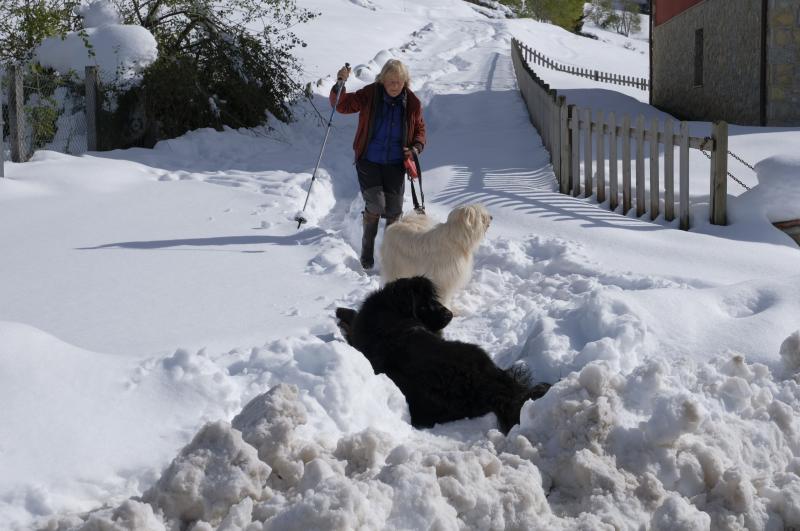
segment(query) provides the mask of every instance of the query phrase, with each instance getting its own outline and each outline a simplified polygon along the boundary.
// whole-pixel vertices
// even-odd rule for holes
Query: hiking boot
[[[360,260],[361,265],[364,270],[370,270],[374,265],[374,246],[380,220],[380,216],[364,211],[362,221],[363,227],[362,246]]]

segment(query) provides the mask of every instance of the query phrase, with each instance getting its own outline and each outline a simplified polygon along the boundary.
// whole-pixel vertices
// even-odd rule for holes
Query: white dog
[[[467,284],[472,273],[474,252],[483,240],[492,218],[483,205],[473,204],[458,207],[451,211],[445,223],[436,224],[425,214],[413,213],[403,217],[385,230],[381,250],[381,276],[384,283],[400,278],[405,278],[421,275],[430,279],[436,287],[441,303],[450,307],[454,295]]]

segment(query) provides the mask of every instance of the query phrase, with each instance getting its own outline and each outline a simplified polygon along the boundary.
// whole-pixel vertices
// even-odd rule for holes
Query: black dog
[[[405,396],[410,410],[412,424],[416,427],[430,427],[438,423],[479,416],[493,411],[498,419],[500,429],[506,434],[519,420],[520,409],[526,400],[540,398],[550,388],[548,384],[529,385],[527,371],[523,369],[502,370],[495,365],[487,353],[477,345],[442,339],[439,333],[452,319],[452,313],[437,300],[434,284],[424,276],[396,280],[368,296],[359,311],[337,307],[336,314],[345,338],[369,360],[376,374],[385,373],[398,387]]]

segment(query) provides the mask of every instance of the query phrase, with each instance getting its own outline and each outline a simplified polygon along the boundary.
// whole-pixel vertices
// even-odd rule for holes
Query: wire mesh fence
[[[10,68],[4,72],[0,81],[0,90],[2,90],[3,146],[6,161],[11,155],[11,138],[18,136],[18,147],[24,159],[37,150],[49,150],[69,154],[80,154],[87,151],[87,125],[85,109],[85,88],[82,80],[75,74],[65,75],[43,70],[34,65],[26,65],[15,68],[21,78],[22,93],[21,97],[20,116],[15,119],[8,103],[15,101],[10,92],[16,88],[13,79],[15,69]]]

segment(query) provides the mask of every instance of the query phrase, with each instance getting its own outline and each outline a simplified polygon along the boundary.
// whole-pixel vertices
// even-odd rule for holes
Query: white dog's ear
[[[463,214],[463,220],[466,226],[470,228],[474,228],[477,220],[476,217],[475,207],[469,206],[464,209]]]

